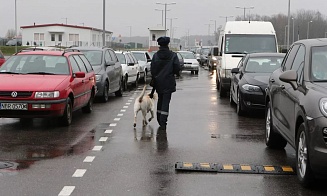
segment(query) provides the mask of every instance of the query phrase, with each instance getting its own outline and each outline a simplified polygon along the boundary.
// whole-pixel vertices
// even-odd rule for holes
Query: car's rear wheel
[[[103,92],[103,95],[101,97],[101,101],[105,103],[106,102],[108,101],[109,97],[109,85],[107,81],[106,80]]]
[[[60,122],[65,126],[69,126],[71,124],[72,120],[72,110],[73,112],[72,106],[72,102],[70,98],[68,97],[66,101],[66,105],[63,116],[60,118]]]
[[[93,105],[94,97],[93,92],[86,106],[83,107],[82,110],[83,113],[91,113],[93,109]]]
[[[128,83],[127,85],[128,79],[128,75],[125,75],[125,76],[123,80],[123,91],[127,91],[128,87]]]
[[[299,127],[296,142],[296,157],[297,163],[296,165],[297,175],[300,182],[304,187],[309,187],[313,184],[314,180],[314,174],[311,168],[309,156],[308,141],[307,133],[306,128],[304,123],[302,123]]]
[[[268,102],[266,108],[265,117],[266,121],[265,134],[265,142],[268,147],[276,149],[284,149],[287,144],[287,142],[279,133],[274,130],[273,120],[272,117],[271,104],[272,103]]]

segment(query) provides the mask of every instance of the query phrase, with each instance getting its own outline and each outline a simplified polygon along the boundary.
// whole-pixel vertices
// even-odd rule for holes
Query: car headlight
[[[192,62],[192,65],[199,65],[199,63],[197,62]]]
[[[320,98],[319,106],[320,110],[325,117],[327,117],[327,98],[322,98],[321,100]]]
[[[35,98],[58,98],[60,94],[59,91],[54,91],[52,92],[36,92],[35,94]]]
[[[221,69],[220,74],[222,78],[230,78],[231,76],[231,70],[227,69]]]
[[[212,57],[212,60],[217,61],[217,58],[216,57]]]
[[[247,84],[245,84],[241,87],[245,90],[251,92],[261,92],[261,91],[260,87],[253,85]]]
[[[103,76],[100,75],[95,75],[97,83],[99,81],[101,81],[101,77]]]

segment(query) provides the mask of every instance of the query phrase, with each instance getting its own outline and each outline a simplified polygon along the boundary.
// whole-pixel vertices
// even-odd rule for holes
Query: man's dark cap
[[[164,37],[160,37],[157,39],[158,45],[163,46],[168,46],[168,45],[170,42],[170,37],[162,36]]]

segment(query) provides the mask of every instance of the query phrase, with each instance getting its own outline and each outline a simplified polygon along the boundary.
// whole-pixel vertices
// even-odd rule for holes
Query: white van
[[[223,29],[220,33],[218,44],[219,48],[218,62],[216,68],[216,84],[219,91],[220,96],[226,96],[226,94],[230,89],[230,85],[231,69],[236,67],[240,60],[244,55],[248,53],[265,52],[278,52],[278,48],[276,35],[275,30],[271,22],[255,21],[228,21]]]

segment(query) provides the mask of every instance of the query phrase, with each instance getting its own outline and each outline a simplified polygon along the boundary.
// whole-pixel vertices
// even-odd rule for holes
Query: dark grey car
[[[326,177],[327,173],[327,39],[311,39],[309,40],[301,40],[294,43],[289,50],[280,68],[273,72],[269,79],[269,84],[266,90],[266,146],[274,148],[284,148],[288,142],[292,147],[296,149],[296,164],[297,176],[303,186],[311,186],[318,175]]]
[[[71,49],[76,49],[84,53],[86,57],[90,62],[95,72],[96,76],[96,82],[98,93],[97,91],[96,97],[100,98],[102,102],[107,102],[110,93],[115,93],[116,96],[122,96],[122,86],[123,76],[122,67],[114,51],[110,48],[86,47],[74,47]]]

